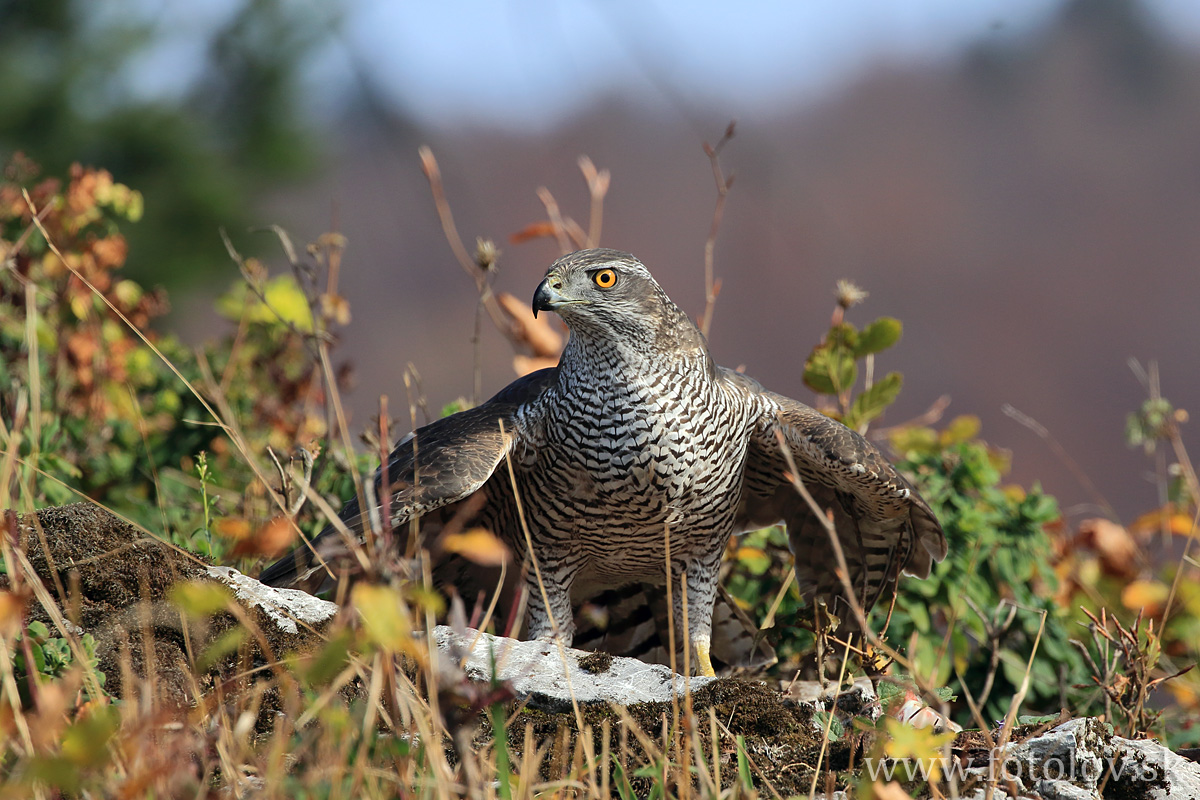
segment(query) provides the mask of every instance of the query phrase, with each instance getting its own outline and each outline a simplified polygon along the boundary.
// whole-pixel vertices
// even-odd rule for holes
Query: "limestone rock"
[[[1026,796],[1055,800],[1100,800],[1111,797],[1162,798],[1200,798],[1200,766],[1170,751],[1160,743],[1152,740],[1131,740],[1113,735],[1111,727],[1095,719],[1083,718],[1068,721],[1041,735],[1012,746],[988,768],[968,770],[969,774],[987,778],[989,772],[1001,779],[1000,788],[1008,780]]]
[[[494,676],[507,682],[518,696],[528,698],[532,707],[555,711],[570,709],[573,695],[578,703],[617,703],[623,705],[646,702],[669,702],[673,695],[700,688],[717,679],[705,677],[682,678],[663,665],[648,665],[634,658],[616,657],[566,648],[544,641],[519,641],[468,629],[462,635],[447,626],[439,626],[434,630],[439,656],[459,665],[469,679],[488,682]]]
[[[338,611],[338,605],[299,590],[270,587],[230,567],[214,567],[207,567],[207,575],[230,586],[241,604],[251,609],[258,608],[284,632],[290,634],[298,634],[297,622],[314,625],[330,620]]]

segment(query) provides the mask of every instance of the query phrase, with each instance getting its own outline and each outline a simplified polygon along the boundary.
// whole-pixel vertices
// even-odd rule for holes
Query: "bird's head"
[[[557,312],[572,330],[573,337],[581,335],[591,339],[614,339],[628,343],[661,341],[665,336],[683,346],[694,343],[700,334],[684,313],[675,306],[642,263],[631,254],[611,249],[587,249],[566,255],[554,262],[537,288],[533,300],[533,314],[547,310]]]

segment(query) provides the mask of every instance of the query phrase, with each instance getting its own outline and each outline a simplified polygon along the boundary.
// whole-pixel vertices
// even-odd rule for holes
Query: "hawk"
[[[687,597],[687,635],[701,674],[712,675],[712,621],[722,555],[732,534],[785,523],[798,587],[808,605],[823,601],[832,613],[851,620],[829,533],[790,479],[787,453],[817,505],[831,515],[857,599],[865,610],[892,590],[901,571],[923,578],[948,551],[937,518],[912,485],[861,435],[806,405],[767,390],[751,378],[714,364],[702,333],[631,253],[589,248],[554,261],[534,293],[533,311],[556,311],[571,330],[558,366],[522,376],[480,406],[432,422],[399,441],[386,466],[391,524],[402,532],[418,517],[426,541],[450,524],[489,529],[526,563],[526,636],[572,643],[576,633],[575,606],[582,600],[631,583],[666,585],[668,545],[674,619],[682,632],[684,589]],[[293,585],[332,574],[324,564],[346,554],[345,538],[331,528],[267,569],[260,578],[270,585]],[[347,527],[360,534],[369,523],[354,500],[340,514]],[[464,559],[445,558],[435,577],[453,583]]]

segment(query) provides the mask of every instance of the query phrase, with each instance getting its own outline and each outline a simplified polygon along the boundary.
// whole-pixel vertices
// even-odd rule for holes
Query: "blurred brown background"
[[[1013,450],[1014,482],[1041,482],[1072,516],[1100,514],[1105,501],[1125,520],[1159,503],[1151,459],[1124,444],[1124,419],[1146,396],[1126,360],[1159,361],[1163,394],[1181,408],[1200,409],[1196,309],[1200,288],[1200,23],[1184,3],[1078,0],[1069,2],[951,4],[866,2],[856,15],[816,2],[812,17],[779,8],[734,21],[703,5],[579,4],[590,16],[573,21],[573,4],[507,3],[494,24],[478,6],[454,3],[448,12],[346,2],[334,41],[290,62],[303,78],[290,103],[302,111],[305,147],[319,140],[304,169],[255,183],[237,217],[203,220],[192,254],[215,266],[176,291],[172,325],[194,340],[213,331],[211,301],[236,275],[222,256],[214,222],[231,226],[237,240],[273,254],[268,235],[239,233],[248,225],[280,224],[304,242],[335,226],[349,239],[341,285],[354,314],[339,352],[356,363],[357,386],[349,398],[356,429],[365,427],[380,394],[389,394],[393,411],[404,406],[403,370],[412,361],[433,407],[471,392],[475,290],[445,243],[418,160],[417,147],[427,143],[439,160],[460,234],[495,238],[502,250],[496,288],[527,297],[558,250],[548,239],[514,246],[507,237],[545,215],[535,190],[546,185],[575,219],[587,218],[587,193],[575,162],[583,154],[614,175],[605,209],[603,244],[638,254],[677,302],[695,316],[703,310],[703,249],[717,192],[703,148],[736,119],[738,133],[722,153],[722,165],[736,176],[716,246],[716,273],[723,283],[710,338],[715,357],[785,394],[812,401],[800,378],[803,359],[828,325],[836,279],[850,278],[871,294],[850,316],[860,324],[885,313],[905,322],[904,339],[877,366],[904,372],[905,388],[883,425],[918,416],[943,393],[953,399],[946,415],[977,414],[989,442]],[[513,378],[510,347],[485,324],[484,395]],[[1042,423],[1096,485],[1099,497],[1082,485],[1048,444],[1001,412],[1007,403]],[[479,79],[457,95],[437,83],[453,67]],[[153,185],[140,184],[97,148],[95,160],[155,200]],[[312,13],[308,4],[245,3],[280,15]],[[800,56],[825,40],[829,64],[807,64]],[[542,58],[512,65],[512,51],[543,47]],[[0,147],[35,149],[7,133]]]

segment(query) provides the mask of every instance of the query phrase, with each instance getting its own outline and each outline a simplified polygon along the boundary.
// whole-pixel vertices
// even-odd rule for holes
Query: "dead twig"
[[[719,155],[726,143],[731,140],[735,132],[735,122],[731,120],[720,140],[714,146],[703,142],[703,148],[710,161],[717,190],[717,197],[708,236],[705,243],[705,290],[706,304],[699,326],[704,336],[708,337],[716,299],[720,290],[720,281],[714,278],[714,254],[717,235],[723,215],[726,199],[734,178],[732,173],[726,178],[719,161]]]
[[[611,177],[608,169],[597,170],[592,161],[586,156],[581,156],[578,163],[588,187],[590,198],[590,208],[589,225],[585,245],[588,249],[599,246],[603,215],[603,203],[610,185]]]
[[[1031,431],[1045,442],[1076,479],[1093,497],[1097,503],[1111,519],[1119,519],[1111,505],[1080,466],[1046,428],[1031,417],[1018,410],[1007,402],[1000,407],[1003,413]]]
[[[445,193],[439,167],[431,149],[427,146],[420,146],[419,153],[423,172],[428,180],[438,216],[446,239],[459,264],[474,282],[481,302],[495,326],[510,340],[514,340],[512,324],[499,305],[489,283],[489,277],[494,270],[495,248],[482,241],[478,242],[476,259],[470,256],[457,230]]]

